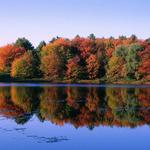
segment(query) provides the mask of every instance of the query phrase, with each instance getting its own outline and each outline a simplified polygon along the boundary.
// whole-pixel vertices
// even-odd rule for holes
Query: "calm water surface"
[[[58,150],[62,149],[67,150],[78,150],[76,149],[85,150],[101,149],[104,150],[146,150],[150,149],[150,86],[132,86],[124,85],[126,86],[110,85],[84,85],[42,84],[8,84],[0,83],[0,149],[11,150],[36,150],[47,149]]]

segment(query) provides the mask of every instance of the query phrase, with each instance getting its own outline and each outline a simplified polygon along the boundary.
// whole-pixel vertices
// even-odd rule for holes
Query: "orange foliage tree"
[[[91,54],[87,60],[86,59],[87,66],[86,64],[88,75],[89,78],[92,79],[98,78],[100,65],[98,61],[98,60],[95,55]]]
[[[6,73],[10,73],[11,67],[12,62],[17,58],[18,58],[24,54],[25,53],[25,49],[24,48],[20,48],[12,45],[7,45],[5,46],[0,48],[0,72]]]

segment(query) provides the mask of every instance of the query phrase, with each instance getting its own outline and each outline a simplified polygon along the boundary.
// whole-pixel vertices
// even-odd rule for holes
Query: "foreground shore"
[[[95,80],[80,80],[76,81],[66,80],[60,80],[52,81],[44,79],[36,78],[38,79],[0,79],[0,82],[7,83],[15,82],[18,83],[46,83],[61,84],[71,84],[69,83],[74,84],[122,84],[141,85],[139,84],[146,85],[150,85],[150,81],[140,81],[130,80],[114,81],[98,80],[99,79]]]

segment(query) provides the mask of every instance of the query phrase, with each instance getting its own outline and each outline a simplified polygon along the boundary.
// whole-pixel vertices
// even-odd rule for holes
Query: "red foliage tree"
[[[75,56],[75,57],[69,60],[68,61],[67,66],[66,64],[67,70],[66,75],[67,79],[76,80],[81,78],[82,73],[82,69],[80,65],[79,66],[80,58],[77,56]]]
[[[91,54],[87,60],[86,59],[87,66],[86,64],[88,75],[88,76],[90,79],[94,79],[98,77],[100,65],[95,55]]]
[[[139,66],[138,71],[141,75],[143,79],[148,80],[150,80],[150,45],[147,45],[144,50],[145,51],[140,51],[139,54],[141,61]]]
[[[26,50],[24,48],[20,48],[12,45],[7,45],[5,46],[0,48],[0,72],[9,73],[10,73],[10,70],[12,62],[17,58],[18,58],[24,54]]]
[[[76,38],[72,40],[72,46],[77,48],[82,58],[87,58],[94,49],[94,41],[92,39],[86,38],[88,39],[84,38],[76,37],[78,38]]]

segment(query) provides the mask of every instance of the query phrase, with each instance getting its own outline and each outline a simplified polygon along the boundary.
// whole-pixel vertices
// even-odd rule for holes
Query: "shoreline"
[[[89,84],[93,84],[97,85],[101,84],[106,85],[104,84],[120,85],[150,85],[150,81],[135,81],[129,80],[131,81],[125,80],[127,81],[123,80],[125,81],[110,81],[112,82],[108,81],[94,80],[81,80],[77,81],[63,80],[52,81],[44,79],[5,79],[7,80],[3,79],[0,79],[0,83],[38,83],[36,84],[40,83],[53,84],[86,84],[84,85]]]

